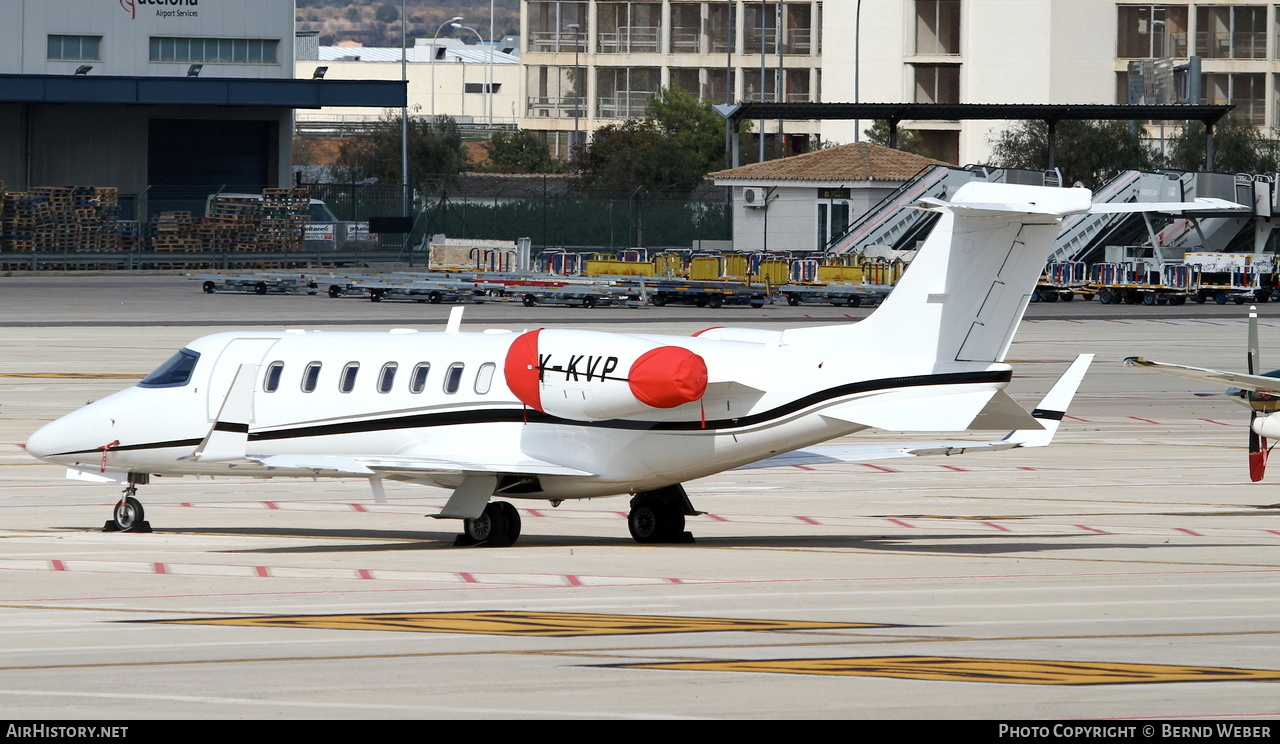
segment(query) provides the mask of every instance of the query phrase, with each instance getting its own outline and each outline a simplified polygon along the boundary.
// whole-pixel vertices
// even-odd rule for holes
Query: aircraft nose
[[[91,416],[79,411],[56,420],[40,428],[29,437],[25,445],[26,451],[36,458],[53,462],[59,456],[101,448],[105,444],[110,441],[108,428],[103,420],[96,416]]]

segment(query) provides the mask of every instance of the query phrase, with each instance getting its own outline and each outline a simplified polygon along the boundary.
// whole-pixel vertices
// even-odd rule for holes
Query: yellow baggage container
[[[619,275],[624,276],[642,276],[649,277],[658,275],[655,264],[650,262],[631,262],[612,259],[596,259],[587,261],[583,274],[587,276]]]
[[[720,257],[714,256],[701,256],[692,258],[690,262],[688,278],[692,280],[700,280],[705,281],[712,280],[716,280],[720,278]]]

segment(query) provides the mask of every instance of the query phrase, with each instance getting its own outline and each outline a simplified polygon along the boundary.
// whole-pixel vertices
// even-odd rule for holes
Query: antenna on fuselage
[[[463,313],[465,308],[461,304],[451,308],[445,331],[447,333],[459,333]]]

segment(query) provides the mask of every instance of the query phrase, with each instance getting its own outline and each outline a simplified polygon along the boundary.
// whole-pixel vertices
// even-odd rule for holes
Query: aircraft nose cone
[[[30,436],[25,445],[27,452],[36,458],[48,461],[55,461],[59,455],[69,455],[99,448],[111,440],[109,436],[109,428],[101,418],[95,415],[86,414],[83,409],[45,425]]]

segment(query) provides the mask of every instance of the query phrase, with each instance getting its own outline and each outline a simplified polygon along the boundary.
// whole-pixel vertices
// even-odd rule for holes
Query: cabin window
[[[474,388],[476,393],[482,395],[486,394],[490,391],[494,374],[497,366],[493,363],[485,363],[479,369],[476,376]]]
[[[320,362],[312,362],[305,367],[302,380],[302,391],[307,393],[314,392],[317,386],[318,380],[322,365]]]
[[[358,362],[351,362],[344,366],[339,379],[339,390],[343,393],[349,393],[354,389],[357,376],[360,366]]]
[[[465,365],[462,363],[454,363],[448,368],[444,385],[444,392],[448,394],[455,394],[459,389]]]
[[[272,393],[278,390],[284,366],[283,361],[277,361],[269,365],[264,379],[263,388],[264,392]]]
[[[176,387],[185,385],[189,382],[191,374],[199,358],[199,353],[186,349],[182,349],[140,382],[138,386],[147,388],[166,387]]]
[[[392,389],[395,377],[398,367],[397,363],[392,362],[384,365],[380,371],[377,390],[381,393],[389,393]]]
[[[424,362],[416,365],[412,371],[409,387],[410,393],[419,394],[424,391],[430,368],[430,364]]]

